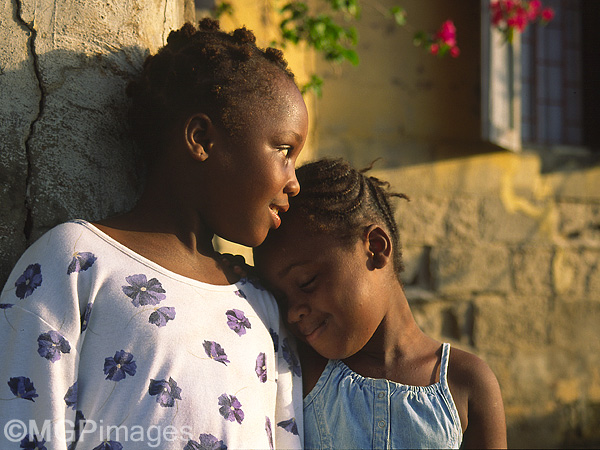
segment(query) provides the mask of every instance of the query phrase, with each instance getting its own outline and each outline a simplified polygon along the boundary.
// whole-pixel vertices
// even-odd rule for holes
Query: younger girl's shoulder
[[[506,446],[506,433],[505,418],[500,386],[494,373],[485,361],[473,354],[453,347],[450,352],[448,368],[448,381],[464,430],[464,442],[465,448],[502,448]]]
[[[448,374],[449,382],[456,385],[469,390],[485,388],[488,383],[497,383],[494,373],[485,361],[472,353],[467,352],[454,347],[452,347],[449,357],[449,369]]]

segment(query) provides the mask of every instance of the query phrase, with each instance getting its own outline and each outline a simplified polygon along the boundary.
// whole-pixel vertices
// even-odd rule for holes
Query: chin
[[[267,236],[266,231],[264,234],[249,236],[242,236],[234,238],[229,238],[224,235],[224,239],[228,240],[237,244],[253,248],[258,246],[262,244]]]

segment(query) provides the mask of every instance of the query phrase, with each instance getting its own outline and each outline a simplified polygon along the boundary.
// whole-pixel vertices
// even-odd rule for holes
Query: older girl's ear
[[[390,262],[392,255],[392,244],[390,236],[383,228],[374,224],[367,227],[365,231],[365,236],[364,240],[365,248],[370,263],[374,269],[380,269],[386,266]]]
[[[209,117],[205,114],[200,113],[190,117],[186,123],[185,130],[185,141],[186,147],[190,155],[196,160],[201,162],[206,160],[208,157],[213,144],[214,136],[214,125]]]

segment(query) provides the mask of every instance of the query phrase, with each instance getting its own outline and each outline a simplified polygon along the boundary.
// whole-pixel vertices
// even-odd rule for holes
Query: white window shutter
[[[490,6],[491,0],[481,0],[481,78],[482,138],[487,141],[509,150],[516,151],[521,150],[521,74],[520,37],[519,33],[515,32],[512,44],[505,41],[503,34],[491,26]]]

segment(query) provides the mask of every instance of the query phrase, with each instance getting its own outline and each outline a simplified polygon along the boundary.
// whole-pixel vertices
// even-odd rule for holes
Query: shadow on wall
[[[548,415],[524,418],[508,424],[508,448],[533,448],[595,449],[600,448],[600,430],[597,426],[600,422],[600,403],[591,403],[584,405],[566,405]],[[561,442],[561,446],[557,447],[557,442]]]
[[[17,69],[0,69],[0,284],[3,285],[12,267],[25,248],[51,227],[66,220],[77,218],[96,220],[130,209],[141,192],[143,181],[143,161],[130,136],[127,118],[129,102],[125,92],[129,79],[141,69],[148,50],[135,46],[104,54],[88,54],[63,50],[51,51],[26,60]]]

